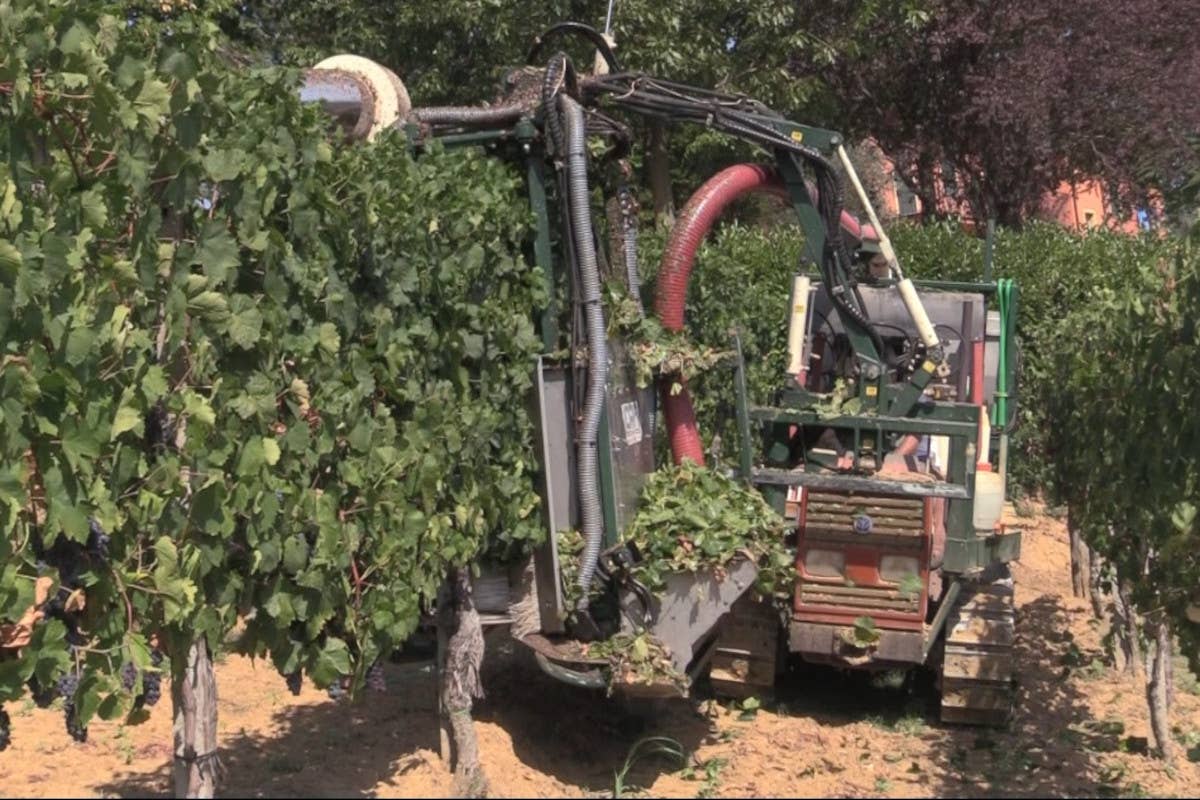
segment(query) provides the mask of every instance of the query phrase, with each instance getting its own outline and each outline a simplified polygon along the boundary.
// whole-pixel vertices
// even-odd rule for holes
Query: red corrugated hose
[[[655,311],[665,329],[674,332],[683,331],[687,287],[696,254],[708,233],[728,206],[743,195],[760,191],[787,198],[786,186],[773,169],[754,164],[739,164],[727,168],[711,178],[693,194],[679,216],[665,251],[657,282]],[[688,459],[702,466],[705,460],[692,402],[685,382],[677,376],[662,381],[663,405],[673,458],[677,465]],[[843,229],[856,240],[864,236],[874,239],[874,230],[861,225],[845,211],[841,219]],[[671,395],[671,385],[677,382],[683,384],[678,394]],[[817,198],[815,187],[809,185],[814,204]]]

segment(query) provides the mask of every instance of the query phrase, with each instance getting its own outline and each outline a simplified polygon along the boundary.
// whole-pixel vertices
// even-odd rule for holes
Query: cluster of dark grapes
[[[42,686],[36,676],[32,676],[27,683],[31,696],[36,706],[41,709],[47,708],[51,705],[58,695],[57,690],[55,685]]]
[[[87,741],[87,728],[79,724],[76,712],[75,696],[79,686],[80,677],[78,672],[71,671],[60,677],[57,683],[57,692],[65,701],[63,706],[66,728],[70,736],[76,741],[82,743]]]
[[[147,450],[153,453],[161,453],[173,448],[176,434],[177,423],[172,420],[164,402],[161,398],[146,414],[144,430],[144,442]]]
[[[97,565],[106,563],[110,556],[109,550],[111,539],[95,519],[90,519],[88,537],[85,543],[79,543],[59,535],[49,547],[45,547],[40,537],[34,537],[33,544],[39,571],[52,568],[57,571],[59,579],[59,589],[46,600],[41,609],[46,618],[60,620],[67,628],[67,643],[72,646],[82,646],[86,639],[81,632],[75,614],[66,611],[66,601],[73,591],[83,586],[82,575]]]
[[[157,648],[151,652],[151,663],[156,671],[143,674],[143,691],[138,700],[147,707],[154,707],[161,697],[161,686],[162,676],[161,667],[164,660],[164,655]]]
[[[156,649],[151,651],[151,662],[156,671],[141,672],[142,680],[142,690],[134,700],[134,708],[152,707],[160,700],[162,674],[159,670],[164,659],[163,653]],[[139,671],[133,663],[129,662],[123,665],[120,675],[123,687],[128,691],[133,691],[136,685]]]
[[[137,678],[139,672],[136,666],[131,662],[126,662],[122,667],[120,673],[121,682],[124,689],[131,692],[134,688],[136,684]]]
[[[95,519],[90,519],[87,541],[81,543],[59,536],[47,547],[40,538],[35,536],[32,542],[40,571],[52,568],[58,572],[59,584],[57,591],[48,597],[40,609],[47,619],[58,619],[66,628],[66,639],[73,659],[75,649],[86,644],[86,638],[80,629],[76,613],[67,611],[66,603],[72,592],[84,586],[82,575],[97,566],[106,563],[110,557],[110,537]],[[43,685],[34,675],[27,684],[36,706],[43,708],[48,707],[57,696],[64,699],[63,709],[67,731],[77,742],[86,742],[88,729],[79,723],[75,699],[81,675],[73,670],[60,677],[53,685]]]
[[[359,658],[361,652],[338,620],[331,620],[324,628],[321,636],[336,636],[347,643],[352,660]],[[376,661],[368,670],[365,677],[366,686],[374,691],[382,693],[387,691],[385,675],[381,661]],[[337,676],[326,688],[326,692],[330,699],[337,701],[348,696],[353,678],[349,676]],[[300,669],[290,673],[281,673],[291,694],[300,695],[303,677]],[[292,624],[292,633],[296,640],[303,641],[306,632],[304,622],[297,621]]]
[[[95,519],[89,519],[89,537],[86,546],[87,552],[94,558],[102,562],[107,562],[109,558],[109,545],[111,540],[109,535],[104,531]]]
[[[0,705],[0,751],[6,750],[11,742],[11,720],[6,710]]]

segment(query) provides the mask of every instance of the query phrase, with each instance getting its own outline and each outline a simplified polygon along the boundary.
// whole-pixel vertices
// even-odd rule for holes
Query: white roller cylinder
[[[793,280],[788,335],[788,364],[787,373],[794,376],[803,376],[806,370],[805,345],[808,311],[808,304],[811,282],[809,276],[797,275]]]
[[[985,408],[981,407],[981,413],[979,425],[979,441],[975,479],[973,522],[975,529],[981,531],[992,531],[1001,519],[1006,489],[1006,478],[1004,474],[993,471],[990,462],[990,445],[991,427],[989,418]]]
[[[981,407],[981,414],[979,428],[979,445],[977,453],[977,462],[982,463],[990,463],[990,449],[991,427],[990,420],[985,407]]]
[[[843,145],[838,144],[836,152],[850,181],[852,186],[872,225],[879,240],[880,250],[894,276],[898,279],[903,277],[894,249],[884,229],[865,189]]]
[[[369,87],[374,99],[374,111],[372,124],[367,134],[367,141],[373,140],[380,132],[393,126],[411,110],[411,101],[403,84],[395,73],[372,60],[356,55],[342,54],[327,58],[314,66],[315,70],[336,70],[350,74],[361,80]]]

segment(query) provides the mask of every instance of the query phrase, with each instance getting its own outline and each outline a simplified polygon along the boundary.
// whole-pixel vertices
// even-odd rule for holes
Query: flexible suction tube
[[[787,199],[788,192],[783,182],[773,170],[757,164],[739,164],[727,168],[711,178],[692,195],[677,221],[664,254],[657,282],[655,310],[664,328],[675,333],[683,330],[687,286],[697,253],[706,236],[725,210],[738,198],[753,192],[765,192]],[[693,404],[685,383],[677,394],[671,394],[671,385],[682,380],[674,378],[664,382],[662,389],[663,406],[673,458],[677,465],[689,460],[704,465],[703,446],[698,432]],[[875,240],[876,232],[872,226],[862,225],[848,212],[842,211],[841,230],[858,241]],[[813,204],[820,202],[816,186],[808,182],[807,187]]]
[[[578,269],[589,354],[588,384],[577,442],[577,469],[583,532],[585,544],[578,580],[582,593],[579,609],[587,608],[588,593],[596,568],[604,534],[599,485],[598,454],[598,434],[604,402],[608,372],[608,353],[605,322],[601,302],[601,285],[591,215],[585,142],[585,122],[582,109],[572,97],[562,94],[557,102],[563,116],[568,187],[568,204]]]
[[[655,311],[665,329],[674,332],[683,331],[687,287],[697,252],[710,230],[729,205],[745,194],[761,191],[786,196],[786,188],[774,172],[760,165],[740,164],[725,169],[711,178],[693,194],[679,216],[665,251],[657,282]],[[672,384],[683,380],[675,376],[662,382],[662,401],[673,458],[677,465],[688,459],[702,466],[705,460],[693,406],[686,384],[674,395],[671,390]]]

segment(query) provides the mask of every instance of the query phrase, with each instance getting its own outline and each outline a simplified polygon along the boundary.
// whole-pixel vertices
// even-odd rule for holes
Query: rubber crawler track
[[[1005,727],[1010,721],[1014,702],[1013,672],[1015,635],[1014,584],[1007,565],[998,565],[979,579],[968,583],[948,617],[941,680],[942,687],[941,718],[944,722]]]

